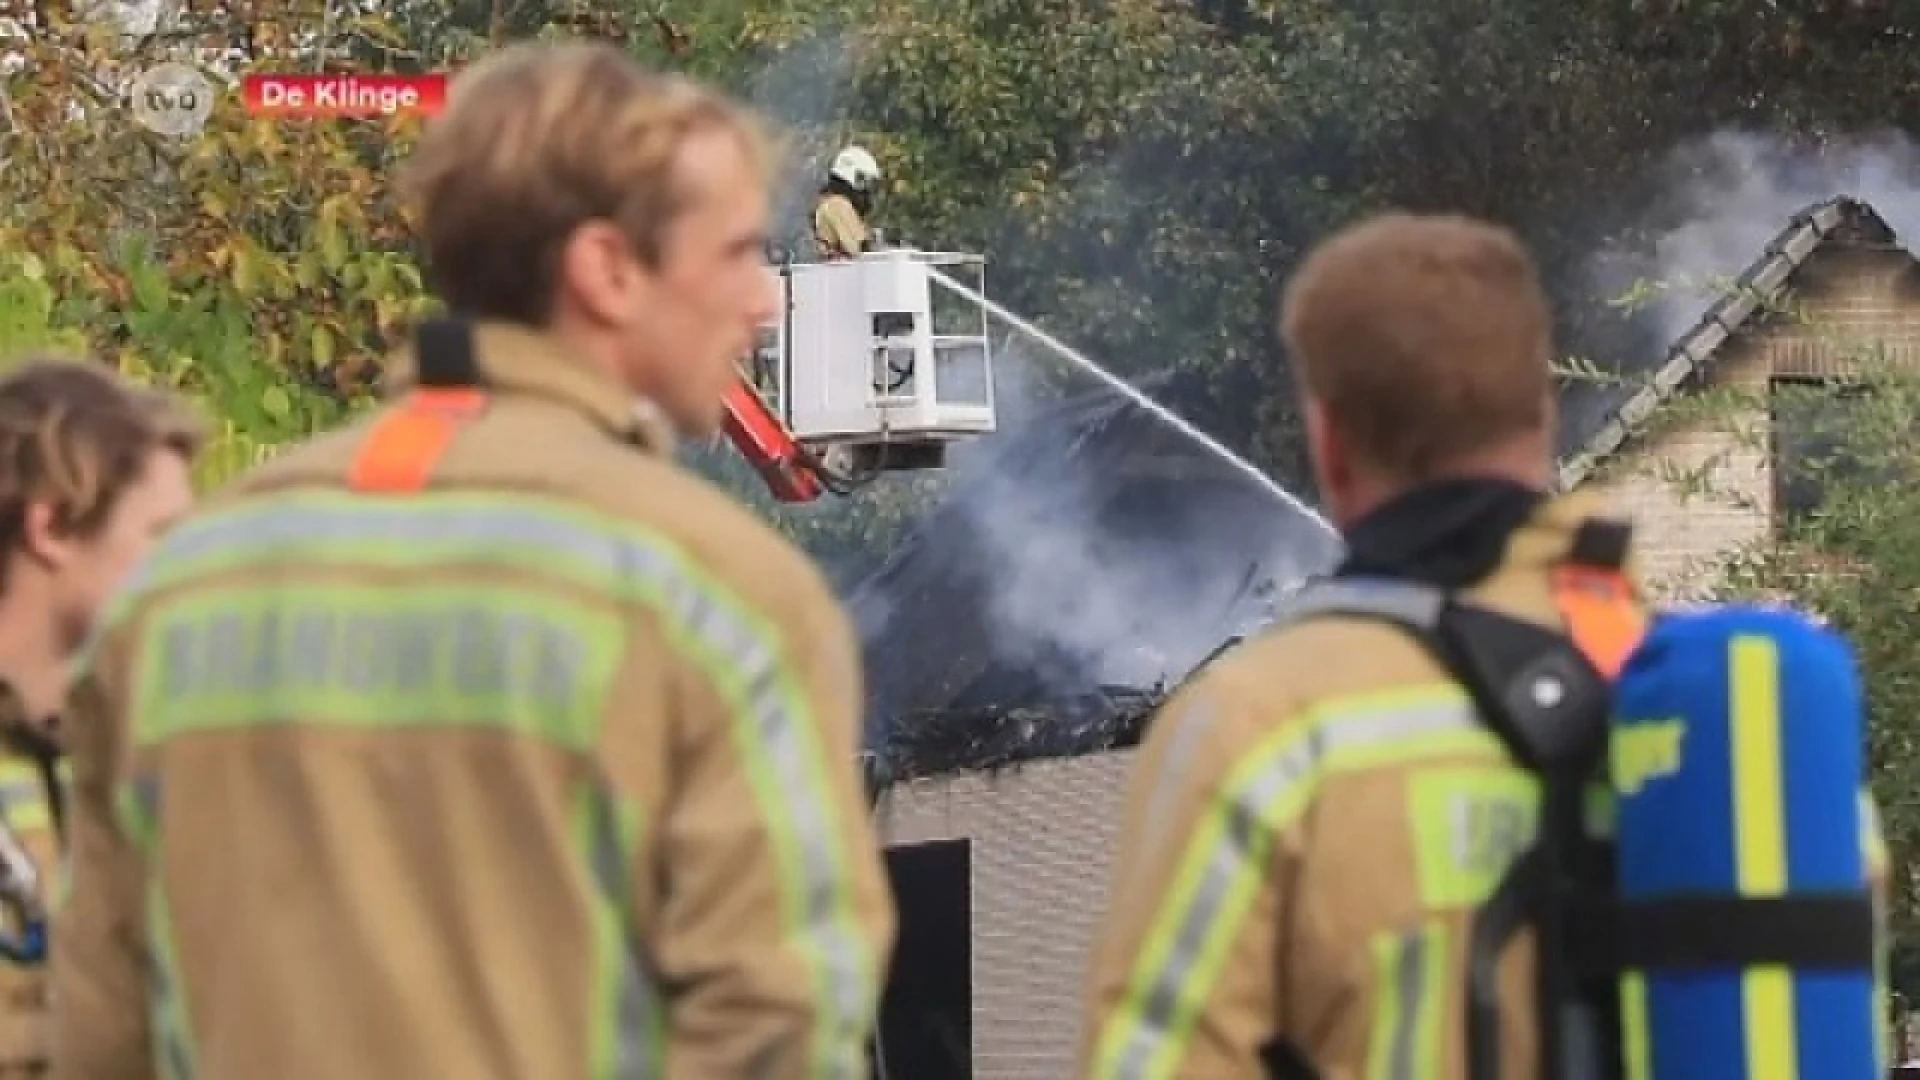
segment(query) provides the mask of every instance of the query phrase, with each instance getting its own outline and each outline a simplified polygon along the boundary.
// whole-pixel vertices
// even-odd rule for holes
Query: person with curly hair
[[[190,466],[200,444],[200,431],[173,396],[130,384],[99,363],[33,358],[0,376],[0,678],[0,903],[6,908],[0,944],[0,1077],[45,1075],[50,1057],[44,914],[47,874],[59,854],[64,792],[57,714],[72,663],[108,598],[157,536],[193,504]]]

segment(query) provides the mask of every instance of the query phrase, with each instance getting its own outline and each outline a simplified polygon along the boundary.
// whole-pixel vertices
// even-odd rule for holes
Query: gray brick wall
[[[1106,901],[1123,785],[1134,754],[1118,751],[1067,760],[1037,762],[994,775],[971,774],[907,784],[884,795],[878,812],[882,839],[890,845],[969,837],[971,843],[974,928],[972,946],[973,1076],[982,1080],[1064,1080],[1072,1074],[1082,990],[1091,942]]]

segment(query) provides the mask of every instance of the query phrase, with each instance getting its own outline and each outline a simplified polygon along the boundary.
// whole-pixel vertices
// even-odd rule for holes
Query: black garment
[[[829,176],[821,191],[821,195],[839,195],[846,198],[864,220],[870,215],[874,200],[873,191],[857,189],[836,176]]]
[[[1335,570],[1333,577],[1372,576],[1408,579],[1446,589],[1460,589],[1479,582],[1499,565],[1511,536],[1547,498],[1546,493],[1511,481],[1491,479],[1445,480],[1407,492],[1378,507],[1346,529],[1347,557]]]

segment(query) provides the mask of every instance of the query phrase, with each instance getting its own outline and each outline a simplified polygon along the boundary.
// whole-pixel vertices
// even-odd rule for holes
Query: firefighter
[[[672,441],[715,432],[735,367],[775,303],[762,259],[770,180],[759,120],[739,106],[685,80],[644,71],[611,45],[527,43],[497,52],[462,73],[403,174],[432,278],[453,317],[425,322],[386,368],[393,399],[361,423],[281,453],[176,532],[151,557],[103,633],[74,701],[102,719],[75,748],[74,880],[54,961],[62,1074],[75,1080],[193,1075],[201,1080],[392,1080],[610,1076],[860,1078],[895,924],[859,772],[860,670],[851,624],[815,566],[745,508],[673,461]]]
[[[860,146],[846,146],[833,159],[813,212],[813,231],[819,257],[824,261],[851,259],[873,248],[874,235],[867,222],[881,175],[878,163],[870,152]]]
[[[1411,638],[1386,622],[1331,616],[1281,626],[1235,647],[1180,690],[1151,725],[1130,781],[1112,907],[1098,936],[1081,1051],[1084,1077],[1252,1079],[1282,1061],[1324,1076],[1464,1076],[1459,997],[1476,888],[1499,875],[1525,833],[1525,778],[1440,666]],[[1548,497],[1556,446],[1550,313],[1529,252],[1507,230],[1460,217],[1391,214],[1358,225],[1324,243],[1296,272],[1286,290],[1280,331],[1297,372],[1316,481],[1348,550],[1333,579],[1363,575],[1429,583],[1546,627],[1562,625],[1548,579],[1598,509],[1588,496]],[[1530,1009],[1501,1010],[1501,1075],[1520,1080],[1535,1075]],[[1500,957],[1501,992],[1526,1005],[1531,958],[1516,947]]]
[[[0,378],[0,677],[0,1077],[42,1076],[48,1072],[50,1039],[45,962],[48,895],[58,858],[65,771],[56,716],[65,693],[68,668],[108,595],[158,534],[193,502],[189,465],[198,445],[198,431],[170,397],[129,386],[99,364],[30,358]]]

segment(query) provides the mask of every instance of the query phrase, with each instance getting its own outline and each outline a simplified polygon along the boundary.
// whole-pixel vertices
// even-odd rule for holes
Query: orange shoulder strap
[[[1610,680],[1617,678],[1633,650],[1649,628],[1647,616],[1624,572],[1569,563],[1555,569],[1552,576],[1552,587],[1559,610],[1576,645],[1601,674]]]
[[[349,470],[348,482],[354,490],[377,493],[412,493],[424,490],[436,466],[458,432],[485,410],[487,399],[483,391],[468,387],[414,389],[399,405],[374,423]]]

